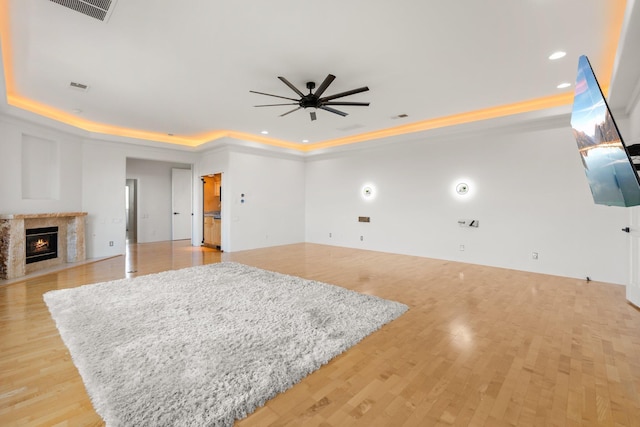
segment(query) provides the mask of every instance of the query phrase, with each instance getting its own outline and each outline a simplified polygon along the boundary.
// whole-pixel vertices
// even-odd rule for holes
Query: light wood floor
[[[622,286],[415,257],[308,244],[300,244],[228,254],[209,249],[194,248],[183,242],[133,245],[129,254],[0,287],[0,426],[98,426],[104,423],[94,411],[77,372],[41,297],[49,290],[225,260],[229,260],[338,285],[408,304],[410,310],[239,422],[237,426],[548,426],[640,426],[640,312],[626,303]]]

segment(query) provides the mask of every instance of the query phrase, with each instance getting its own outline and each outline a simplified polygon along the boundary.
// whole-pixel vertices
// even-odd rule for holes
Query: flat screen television
[[[631,159],[629,152],[622,139],[587,57],[582,55],[579,60],[571,119],[572,130],[576,141],[595,204],[626,207],[640,205],[640,177]]]

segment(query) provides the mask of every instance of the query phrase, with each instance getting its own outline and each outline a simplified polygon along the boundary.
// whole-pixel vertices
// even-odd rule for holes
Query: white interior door
[[[630,283],[627,286],[626,296],[628,301],[640,308],[640,207],[635,207],[631,209],[630,237],[631,271]]]
[[[172,239],[177,240],[190,239],[192,234],[192,171],[188,169],[182,169],[172,168]]]

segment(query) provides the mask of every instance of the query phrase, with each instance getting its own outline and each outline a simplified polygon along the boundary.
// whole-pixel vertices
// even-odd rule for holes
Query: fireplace
[[[49,227],[26,229],[26,242],[25,246],[26,250],[26,264],[42,261],[59,257],[58,256],[58,226]]]
[[[0,214],[0,287],[2,281],[15,279],[42,270],[47,269],[68,263],[74,263],[86,260],[85,233],[85,222],[86,212],[61,212],[57,213],[4,214]],[[43,261],[27,263],[26,256],[30,251],[26,241],[31,241],[31,233],[25,230],[58,227],[58,237],[49,243],[48,252],[53,252],[51,245],[56,245],[57,255]],[[47,245],[35,238],[36,247],[41,248]],[[39,261],[42,257],[32,258]]]

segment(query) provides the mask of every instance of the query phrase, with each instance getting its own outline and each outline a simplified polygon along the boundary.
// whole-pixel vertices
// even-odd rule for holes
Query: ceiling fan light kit
[[[366,86],[328,96],[322,97],[323,94],[336,77],[330,73],[313,94],[313,91],[316,87],[315,82],[306,82],[306,88],[310,91],[306,95],[298,89],[284,77],[280,76],[278,78],[298,95],[299,99],[250,90],[251,93],[269,96],[288,100],[294,102],[275,104],[269,104],[255,105],[255,107],[285,106],[290,105],[298,106],[280,115],[280,117],[284,116],[301,109],[312,108],[325,110],[343,117],[348,115],[348,113],[333,108],[333,106],[369,106],[370,102],[356,102],[334,101],[333,100],[370,90]],[[317,119],[316,112],[311,110],[310,115],[312,121]]]

